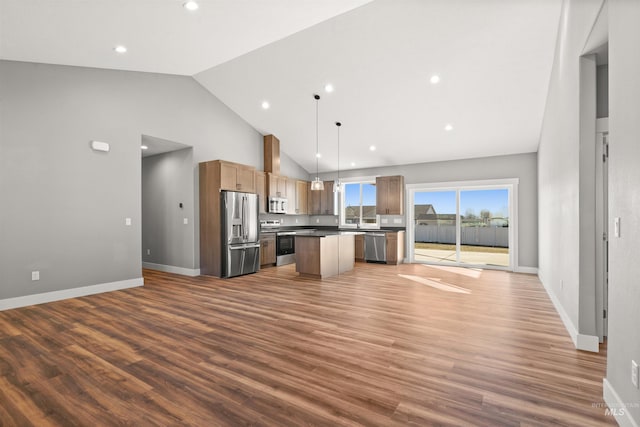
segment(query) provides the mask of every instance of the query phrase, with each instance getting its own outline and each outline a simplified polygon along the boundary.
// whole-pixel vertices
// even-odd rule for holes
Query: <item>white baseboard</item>
[[[575,341],[577,349],[592,352],[599,352],[599,337],[595,336],[582,334],[578,334]]]
[[[515,272],[520,273],[533,274],[538,275],[538,269],[539,268],[535,267],[517,266],[514,271]]]
[[[608,407],[610,414],[615,417],[617,423],[622,427],[639,427],[637,422],[632,417],[628,407],[629,403],[624,403],[609,381],[605,377],[603,380],[603,398]]]
[[[143,268],[151,269],[166,272],[178,274],[193,277],[200,275],[200,269],[191,269],[180,267],[175,266],[152,263],[147,262],[143,262],[142,265]]]
[[[0,300],[0,311],[57,301],[65,299],[73,298],[102,293],[119,290],[142,286],[144,285],[144,278],[138,278],[114,282],[100,284],[81,287],[24,296],[9,298]]]
[[[591,336],[577,333],[578,331],[555,294],[545,283],[542,277],[538,276],[552,302],[573,342],[575,347],[579,350],[594,352],[599,352],[599,338],[596,336]]]

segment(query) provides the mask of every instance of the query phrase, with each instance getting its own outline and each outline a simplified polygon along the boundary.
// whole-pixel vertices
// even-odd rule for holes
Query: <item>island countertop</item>
[[[296,234],[295,238],[296,258],[296,270],[300,275],[321,278],[329,277],[352,270],[355,264],[355,247],[354,234],[361,234],[357,232],[316,231],[312,233],[300,234]]]

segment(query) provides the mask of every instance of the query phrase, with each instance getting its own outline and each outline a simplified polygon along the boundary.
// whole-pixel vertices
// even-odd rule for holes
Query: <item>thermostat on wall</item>
[[[110,148],[109,143],[93,140],[95,141],[91,141],[91,148],[96,151],[98,151],[109,152]]]

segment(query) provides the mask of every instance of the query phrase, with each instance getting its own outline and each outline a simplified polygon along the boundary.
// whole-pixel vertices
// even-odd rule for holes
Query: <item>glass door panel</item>
[[[460,263],[478,265],[509,266],[509,196],[508,189],[489,189],[485,190],[460,190]]]
[[[456,238],[456,190],[452,191],[436,191],[416,192],[413,200],[415,221],[414,258],[416,262],[439,263],[457,263]]]

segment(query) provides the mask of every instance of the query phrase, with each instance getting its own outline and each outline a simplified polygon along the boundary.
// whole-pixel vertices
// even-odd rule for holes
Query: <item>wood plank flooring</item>
[[[558,425],[591,426],[616,425],[612,417],[606,416],[601,397],[606,355],[576,351],[542,286],[534,276],[495,271],[468,270],[410,265],[389,266],[358,263],[354,271],[325,280],[298,278],[293,265],[263,270],[257,274],[224,280],[202,276],[194,278],[144,270],[145,287],[0,312],[0,426],[228,426],[251,425],[278,426],[541,426]],[[471,293],[447,292],[398,275],[403,274],[464,288]]]

